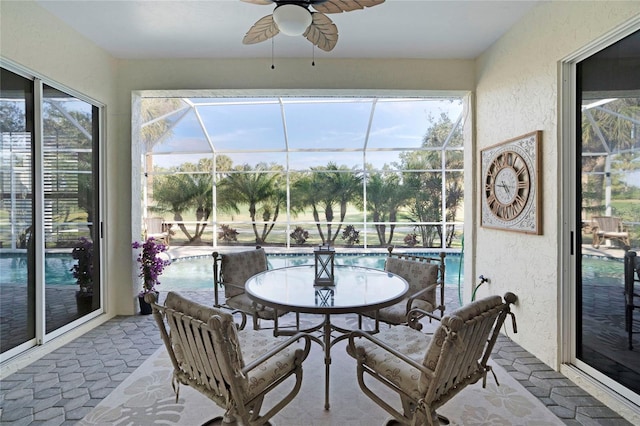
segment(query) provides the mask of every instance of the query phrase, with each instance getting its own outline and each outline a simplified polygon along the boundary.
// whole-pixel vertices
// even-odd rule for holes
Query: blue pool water
[[[164,273],[161,277],[161,290],[172,290],[213,288],[212,267],[212,260],[210,256],[201,256],[177,259],[166,268]],[[606,259],[595,257],[583,257],[583,282],[601,285],[622,286],[623,264],[621,259]],[[48,254],[45,258],[45,274],[47,285],[77,285],[71,270],[76,261],[72,259],[70,254]],[[12,253],[0,255],[0,286],[14,285],[23,285],[27,282],[26,261],[26,254],[21,254]],[[379,269],[384,269],[385,254],[369,254],[347,255],[338,254],[336,258],[336,264],[361,266]],[[460,283],[463,282],[464,270],[460,263],[462,258],[459,254],[448,254],[445,259],[446,265],[446,286],[458,286],[458,275],[460,275]],[[299,265],[312,264],[314,256],[306,255],[268,255],[269,268],[275,268]]]
[[[213,288],[213,282],[212,259],[210,255],[197,257],[178,259],[166,268],[160,279],[161,285],[159,289],[165,291],[173,290]],[[369,254],[347,255],[337,254],[336,259],[336,265],[344,265],[359,266],[380,269],[384,269],[385,254]],[[312,255],[274,255],[270,254],[267,256],[269,269],[274,269],[288,266],[313,265],[314,259]],[[461,265],[461,256],[457,254],[448,254],[445,260],[445,285],[458,286],[458,272]],[[460,270],[460,282],[463,283],[463,270]],[[438,257],[436,254],[429,255]]]
[[[72,274],[71,269],[77,261],[72,258],[70,254],[59,254],[47,254],[45,257],[45,281],[47,285],[76,285],[76,281]],[[24,286],[27,281],[27,258],[26,254],[18,253],[0,255],[0,286],[15,285],[20,285]]]

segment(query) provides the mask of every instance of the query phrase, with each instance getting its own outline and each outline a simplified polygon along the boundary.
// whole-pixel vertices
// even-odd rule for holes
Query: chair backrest
[[[243,288],[248,278],[260,272],[266,271],[268,267],[266,255],[264,248],[259,247],[254,250],[250,250],[232,253],[219,254],[220,264],[219,271],[217,265],[218,254],[214,252],[214,280],[217,279],[216,285],[223,285],[225,290],[225,297],[229,298],[244,292]],[[225,285],[227,282],[234,285]]]
[[[617,232],[621,230],[622,226],[622,222],[621,218],[617,217],[609,216],[594,216],[593,218],[596,222],[600,232]]]
[[[443,317],[440,324],[431,340],[422,364],[433,374],[422,374],[420,380],[421,390],[425,392],[425,401],[430,404],[434,402],[440,405],[447,401],[468,384],[474,383],[480,378],[485,376],[489,368],[487,362],[506,316],[510,313],[509,305],[518,299],[513,293],[507,293],[504,297],[504,303],[500,296],[492,296],[472,302]],[[513,317],[513,328],[516,333],[515,319]]]
[[[145,219],[146,230],[147,234],[160,234],[164,232],[163,227],[164,219],[160,217],[151,217]]]
[[[385,264],[385,270],[403,277],[409,284],[408,296],[420,290],[434,284],[439,285],[419,296],[419,298],[428,302],[437,310],[444,302],[445,253],[440,253],[439,257],[416,256],[418,255],[392,253],[393,248],[391,246]],[[440,301],[436,300],[440,291]]]
[[[174,377],[179,382],[195,388],[213,400],[224,409],[228,400],[239,397],[246,386],[246,379],[240,372],[244,364],[239,344],[236,326],[231,315],[222,310],[205,306],[184,298],[176,293],[170,292],[167,296],[164,307],[155,303],[155,295],[150,295],[154,315],[174,368]],[[170,330],[167,331],[163,317]]]

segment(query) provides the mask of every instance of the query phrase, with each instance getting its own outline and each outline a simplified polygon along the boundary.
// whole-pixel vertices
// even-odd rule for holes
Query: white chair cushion
[[[247,397],[251,398],[263,392],[267,386],[271,384],[295,368],[295,352],[300,346],[294,344],[282,350],[262,364],[248,373],[245,390]],[[273,331],[267,330],[245,330],[238,331],[238,335],[245,365],[250,363],[279,344],[289,339],[289,337],[282,336],[278,337],[273,337]]]

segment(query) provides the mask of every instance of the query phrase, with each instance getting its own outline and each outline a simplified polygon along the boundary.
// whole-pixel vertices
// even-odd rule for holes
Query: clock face
[[[530,192],[531,184],[531,178],[527,164],[521,155],[514,151],[509,150],[505,150],[497,154],[488,167],[484,181],[486,201],[489,208],[494,215],[499,219],[508,221],[516,219],[522,212],[527,204]]]
[[[506,230],[540,235],[542,233],[540,197],[540,170],[539,155],[542,132],[536,131],[481,150],[481,226],[488,228]]]

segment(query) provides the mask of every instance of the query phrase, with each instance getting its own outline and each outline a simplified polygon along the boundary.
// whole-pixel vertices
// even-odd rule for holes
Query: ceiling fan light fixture
[[[285,4],[276,7],[273,13],[273,19],[281,33],[291,36],[298,36],[303,34],[312,22],[311,12],[305,7],[294,4]]]

